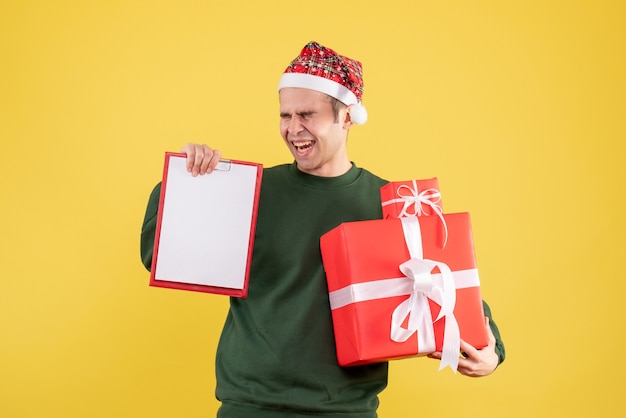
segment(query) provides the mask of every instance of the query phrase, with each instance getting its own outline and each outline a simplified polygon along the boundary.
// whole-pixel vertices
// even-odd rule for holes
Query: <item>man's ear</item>
[[[351,105],[346,108],[345,118],[344,116],[343,121],[343,128],[345,129],[349,129],[353,124],[350,114],[350,108],[353,106]]]

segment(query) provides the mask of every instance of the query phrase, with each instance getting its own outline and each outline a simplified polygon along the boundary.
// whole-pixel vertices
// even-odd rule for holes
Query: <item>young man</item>
[[[289,418],[319,416],[330,418],[372,418],[377,416],[378,394],[386,387],[388,363],[351,367],[339,367],[336,360],[332,323],[325,277],[319,246],[320,236],[344,222],[382,218],[379,189],[386,181],[351,163],[347,151],[347,135],[353,124],[363,124],[368,118],[361,101],[363,89],[361,64],[312,41],[287,68],[279,84],[281,134],[295,162],[264,169],[248,298],[232,298],[216,356],[217,397],[222,403],[217,417]],[[504,358],[504,348],[495,323],[486,319],[485,323],[490,339],[488,347],[478,350],[462,342],[461,349],[466,356],[459,360],[458,372],[471,376],[489,375]],[[208,174],[214,169],[221,154],[206,145],[188,144],[181,150],[187,154],[187,168],[192,176]],[[156,187],[150,198],[142,231],[142,258],[146,267],[150,269],[160,187]],[[485,304],[485,313],[490,316],[489,308]]]

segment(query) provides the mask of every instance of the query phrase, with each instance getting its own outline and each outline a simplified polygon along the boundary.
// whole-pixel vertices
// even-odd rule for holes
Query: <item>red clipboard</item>
[[[232,160],[221,160],[216,169],[210,174],[194,177],[186,170],[186,154],[166,152],[165,157],[150,279],[150,286],[195,291],[241,297],[247,297],[251,261],[252,257],[263,168],[261,164]]]

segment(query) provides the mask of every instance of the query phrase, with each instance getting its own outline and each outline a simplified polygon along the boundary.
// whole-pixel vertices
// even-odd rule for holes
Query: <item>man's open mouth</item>
[[[313,145],[315,141],[309,140],[307,141],[299,141],[297,142],[293,141],[291,142],[295,149],[299,152],[305,152],[310,149]]]

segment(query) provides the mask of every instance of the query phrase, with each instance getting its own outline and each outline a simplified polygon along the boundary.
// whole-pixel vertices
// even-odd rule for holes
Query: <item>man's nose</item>
[[[303,127],[299,117],[295,116],[290,119],[288,127],[288,133],[294,135],[296,135],[303,130]]]

